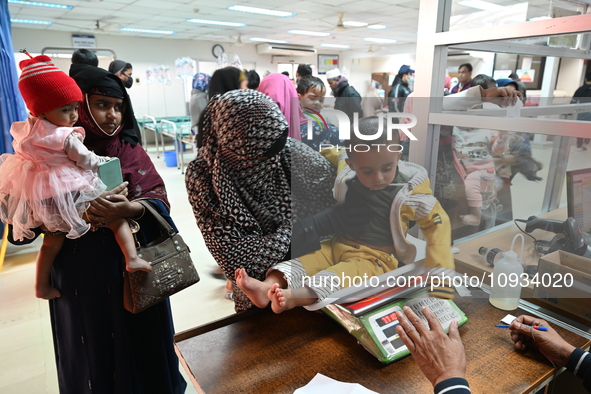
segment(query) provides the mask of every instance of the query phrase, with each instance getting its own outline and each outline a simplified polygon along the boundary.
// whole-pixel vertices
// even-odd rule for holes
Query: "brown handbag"
[[[152,272],[137,271],[133,272],[124,271],[124,281],[123,297],[125,309],[133,313],[138,313],[154,305],[172,295],[198,282],[200,279],[191,259],[189,249],[181,237],[170,225],[152,206],[148,201],[140,200],[146,211],[152,214],[157,220],[161,229],[162,236],[144,246],[139,246],[136,237],[137,252],[139,257],[151,263],[152,267]]]

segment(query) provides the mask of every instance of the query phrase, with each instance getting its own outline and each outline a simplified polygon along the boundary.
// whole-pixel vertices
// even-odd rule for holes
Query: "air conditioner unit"
[[[308,56],[316,54],[316,49],[311,46],[296,45],[284,44],[275,44],[266,43],[257,45],[257,53],[260,54],[281,55],[284,56]]]

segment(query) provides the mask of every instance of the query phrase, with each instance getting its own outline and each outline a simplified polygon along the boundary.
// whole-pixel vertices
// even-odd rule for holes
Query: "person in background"
[[[81,48],[73,52],[71,62],[78,64],[87,64],[93,66],[98,67],[99,62],[95,52],[91,51],[87,49]]]
[[[484,89],[488,89],[497,86],[497,82],[491,77],[487,75],[483,74],[479,74],[473,78],[472,81],[471,85],[474,86],[480,86]]]
[[[585,103],[591,103],[591,66],[588,66],[584,84],[576,90],[570,104]],[[591,140],[591,138],[577,138],[576,147],[578,151],[585,151]],[[591,112],[586,112],[584,113],[579,113],[577,116],[577,120],[586,121],[591,122]]]
[[[246,76],[248,81],[248,86],[247,84],[248,89],[250,89],[257,90],[260,84],[260,77],[258,73],[253,69],[246,72]]]
[[[339,138],[339,132],[336,126],[327,122],[321,114],[323,107],[326,91],[325,86],[321,79],[311,76],[300,78],[297,89],[299,101],[307,121],[300,124],[301,140],[315,151],[318,152],[322,149],[322,145],[342,145],[342,141]],[[308,121],[311,121],[312,131],[312,135],[308,136]]]
[[[458,83],[452,88],[451,93],[453,94],[458,93],[471,87],[472,74],[473,66],[469,63],[464,63],[459,66],[458,71]]]
[[[471,393],[466,376],[466,359],[465,350],[458,331],[457,322],[452,322],[449,329],[449,335],[445,334],[437,317],[428,307],[423,307],[421,311],[429,324],[429,328],[410,308],[405,306],[402,312],[396,312],[400,324],[395,328],[400,338],[407,347],[421,371],[433,386],[435,394],[467,394]],[[591,392],[591,354],[566,342],[545,320],[527,315],[520,315],[510,325],[510,335],[515,347],[518,351],[531,352],[538,352],[550,361],[557,368],[564,367],[583,381],[583,386],[587,392]],[[547,327],[547,331],[535,330],[533,326]]]
[[[288,71],[283,71],[281,74],[285,75],[287,78],[290,78],[290,75]]]
[[[506,87],[515,90],[519,91],[519,87],[516,81],[513,80],[508,78],[500,78],[495,81],[497,87]]]
[[[444,81],[444,96],[451,94],[451,80],[452,78],[448,75],[446,75]]]
[[[191,128],[193,129],[197,129],[199,120],[208,102],[208,90],[211,77],[209,74],[203,73],[198,73],[193,77],[191,96],[189,110],[190,108]]]
[[[363,114],[364,117],[374,116],[379,112],[381,112],[382,106],[382,98],[377,90],[382,88],[382,85],[376,81],[372,80],[369,82],[369,86],[365,95],[362,100]]]
[[[348,117],[352,124],[354,118],[352,114],[357,113],[360,119],[364,112],[361,105],[361,97],[354,87],[349,85],[347,77],[342,76],[339,68],[335,68],[326,72],[327,81],[336,99],[335,102],[334,109],[344,112]]]
[[[133,80],[132,75],[133,69],[131,64],[121,60],[113,60],[109,66],[108,71],[114,74],[121,79],[126,89],[130,89],[133,84]],[[134,112],[130,101],[127,109],[133,118],[134,128],[136,134],[140,145],[142,144],[142,138],[140,129],[136,119],[135,118]]]
[[[292,82],[285,74],[273,73],[264,78],[261,82],[258,91],[263,93],[270,97],[277,104],[284,115],[289,125],[289,131],[288,136],[301,141],[301,137],[300,128],[302,124],[307,123],[307,121],[297,99],[298,94]]]
[[[522,81],[521,80],[517,74],[513,72],[507,77],[510,79],[516,82],[517,83],[518,91],[522,94],[523,98],[523,102],[525,103],[526,99],[526,93],[527,89],[524,82]]]
[[[402,65],[393,82],[390,90],[388,94],[388,102],[389,112],[404,112],[404,104],[407,96],[413,92],[408,85],[412,80],[412,75],[416,71],[412,69],[407,65]]]
[[[132,87],[133,83],[132,72],[133,74],[133,68],[131,64],[121,60],[113,60],[109,66],[108,71],[114,74],[119,77],[122,81],[124,86],[128,89]]]
[[[296,74],[296,81],[298,84],[302,77],[303,78],[308,76],[312,76],[312,69],[310,65],[306,64],[300,64],[297,69]]]
[[[245,73],[238,68],[231,66],[219,69],[214,72],[210,80],[209,87],[209,97],[210,99],[219,94],[223,94],[231,90],[240,89],[246,89],[248,85],[248,81]]]

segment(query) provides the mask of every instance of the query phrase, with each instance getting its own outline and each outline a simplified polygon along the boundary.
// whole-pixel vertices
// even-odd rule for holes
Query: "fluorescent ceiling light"
[[[347,21],[343,22],[343,25],[349,27],[364,27],[368,25],[368,23],[353,21]]]
[[[288,43],[288,41],[282,40],[278,40],[262,38],[250,38],[250,40],[255,41],[271,43],[286,44]]]
[[[306,35],[322,37],[325,37],[330,36],[330,33],[318,32],[309,31],[297,30],[290,30],[286,32],[292,34]]]
[[[397,41],[398,40],[379,38],[364,38],[363,40],[365,41],[381,43],[396,43]]]
[[[383,29],[389,28],[387,26],[379,24],[374,24],[372,25],[368,25],[367,28],[372,29],[378,30]]]
[[[164,34],[168,35],[175,34],[177,33],[173,31],[157,30],[146,29],[130,28],[122,28],[119,30],[129,32],[145,33],[158,34]]]
[[[339,48],[346,49],[350,48],[350,45],[346,45],[332,44],[322,44],[319,46],[330,48]]]
[[[539,17],[534,17],[527,20],[530,21],[534,21],[545,20],[552,19],[551,17],[547,16],[541,16]]]
[[[485,1],[481,0],[466,0],[462,1],[459,1],[458,4],[461,5],[478,9],[483,10],[492,11],[499,10],[503,8],[502,6]]]
[[[247,25],[243,23],[216,21],[210,20],[194,19],[188,19],[187,22],[203,24],[217,25],[235,27],[243,27]]]
[[[52,22],[46,21],[32,20],[16,19],[12,19],[13,18],[10,19],[11,23],[20,23],[35,24],[48,25],[52,24]]]
[[[295,15],[295,13],[280,11],[252,7],[236,5],[228,7],[228,10],[245,12],[248,13],[262,14],[265,15],[281,17],[290,17]]]
[[[36,2],[21,0],[8,0],[8,3],[24,5],[37,6],[53,8],[66,9],[71,9],[74,7],[73,6],[58,4],[48,3]]]

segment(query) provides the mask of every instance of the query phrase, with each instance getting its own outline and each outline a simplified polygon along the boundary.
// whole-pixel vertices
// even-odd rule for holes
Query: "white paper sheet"
[[[335,380],[319,373],[317,373],[313,379],[305,386],[296,390],[293,394],[330,394],[334,393],[343,394],[380,394],[362,386],[362,385],[355,383],[346,383]]]

